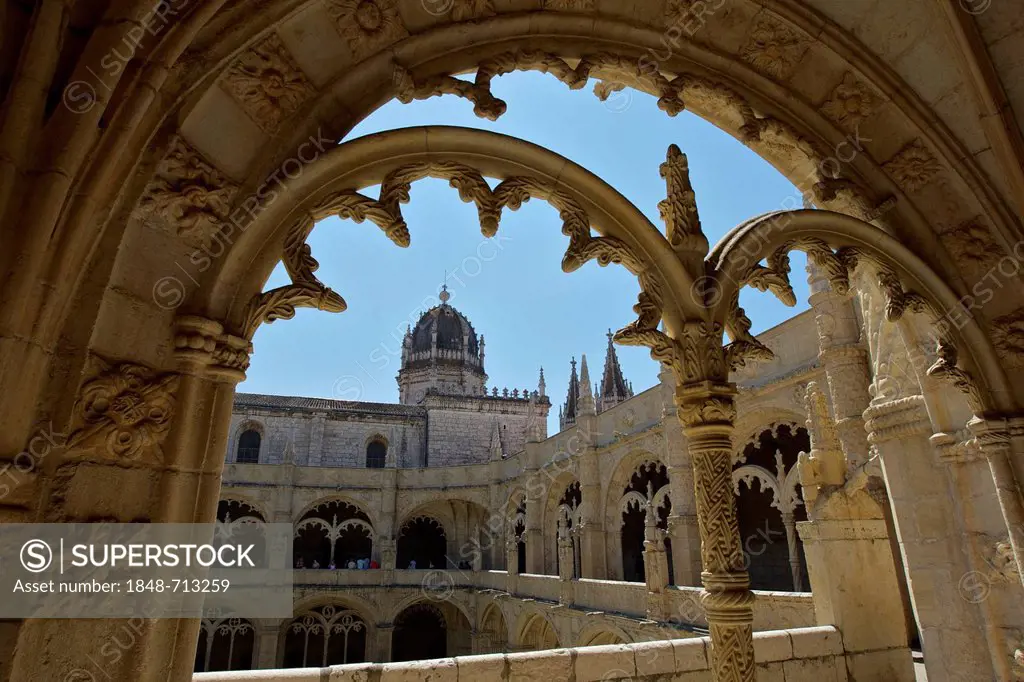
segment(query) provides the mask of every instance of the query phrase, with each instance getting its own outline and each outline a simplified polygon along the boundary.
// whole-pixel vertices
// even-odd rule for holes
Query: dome
[[[437,348],[449,350],[468,350],[471,355],[478,355],[478,340],[473,326],[465,316],[447,303],[443,303],[423,313],[412,332],[412,341],[411,350],[414,352],[431,350],[433,343],[433,333],[437,334]],[[464,340],[468,338],[468,349],[463,348]]]

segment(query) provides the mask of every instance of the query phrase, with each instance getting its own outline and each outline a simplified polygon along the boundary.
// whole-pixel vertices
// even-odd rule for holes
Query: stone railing
[[[709,665],[709,637],[504,654],[492,654],[400,663],[344,665],[327,668],[207,673],[194,674],[194,682],[364,682],[369,679],[384,682],[496,682],[520,680],[574,680],[578,682],[597,682],[631,679],[651,682],[668,679],[702,682],[713,680]],[[754,647],[759,679],[793,682],[812,682],[847,679],[847,663],[839,631],[832,626],[754,633]]]
[[[409,588],[423,589],[425,579],[430,578],[430,589],[438,589],[437,570],[307,570],[295,571],[294,581],[297,587],[321,586],[332,589],[349,587],[393,589]],[[640,619],[646,619],[646,586],[642,583],[606,580],[580,579],[568,583],[573,606],[582,609],[612,613]],[[755,591],[754,629],[759,631],[809,627],[816,624],[811,593],[798,593]],[[668,593],[671,623],[703,628],[707,626],[699,599],[701,587],[669,587]],[[561,582],[556,576],[533,574],[518,574],[512,597],[558,602],[563,594]],[[509,591],[510,581],[506,571],[476,571],[450,570],[450,589]]]

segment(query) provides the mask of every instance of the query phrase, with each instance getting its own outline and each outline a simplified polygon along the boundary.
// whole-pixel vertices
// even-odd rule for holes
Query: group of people
[[[342,567],[353,570],[380,569],[378,561],[367,558],[351,559]],[[306,569],[304,558],[300,556],[295,563],[295,569]],[[308,568],[315,569],[320,569],[324,568],[315,557]],[[332,559],[325,568],[328,570],[336,570],[338,567]]]

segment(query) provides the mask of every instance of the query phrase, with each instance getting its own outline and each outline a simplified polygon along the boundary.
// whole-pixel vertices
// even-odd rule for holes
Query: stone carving
[[[882,98],[851,72],[847,72],[821,107],[821,112],[845,130],[856,130],[859,125],[876,111],[882,102]]]
[[[311,256],[311,250],[306,241],[316,221],[338,210],[335,202],[336,196],[332,196],[310,210],[309,214],[297,220],[291,227],[285,242],[283,262],[291,280],[291,284],[258,294],[251,300],[245,312],[242,333],[245,339],[251,339],[259,325],[265,322],[271,323],[279,319],[290,319],[294,317],[297,307],[309,307],[330,312],[343,312],[348,306],[342,297],[321,283],[314,275],[320,264]]]
[[[232,197],[237,189],[220,171],[210,164],[179,136],[172,143],[168,152],[158,165],[154,177],[140,201],[142,211],[166,225],[178,235],[195,244],[208,244],[220,227],[220,223],[228,214]]]
[[[992,323],[992,341],[1000,355],[1010,364],[1015,367],[1024,366],[1024,307],[1011,313],[995,319]]]
[[[517,71],[528,70],[551,74],[572,89],[583,89],[592,74],[608,79],[595,85],[594,93],[602,100],[627,86],[637,87],[659,95],[658,106],[672,117],[685,109],[679,90],[686,84],[695,88],[714,89],[720,93],[732,91],[704,79],[679,77],[671,81],[655,69],[645,69],[640,62],[605,53],[583,56],[574,68],[563,59],[552,53],[519,50],[498,55],[479,64],[475,80],[471,82],[448,75],[437,76],[421,80],[415,78],[402,66],[396,64],[393,78],[397,90],[396,97],[404,103],[446,94],[456,95],[474,103],[474,114],[489,120],[496,120],[507,111],[507,103],[491,94],[491,82],[494,77]],[[748,108],[750,119],[754,118],[753,111]]]
[[[940,235],[949,250],[957,261],[980,268],[990,268],[1000,259],[1003,250],[997,243],[979,216],[958,225]]]
[[[68,439],[68,449],[104,448],[112,458],[135,460],[146,454],[157,452],[170,427],[175,405],[174,394],[178,384],[178,374],[162,374],[141,365],[126,363],[113,365],[94,357],[94,376],[83,385],[74,409],[76,425]]]
[[[594,0],[543,0],[544,9],[585,13],[593,11],[594,5]]]
[[[993,579],[1000,582],[1017,584],[1020,579],[1019,572],[1011,544],[1008,538],[995,543],[987,560],[992,570]]]
[[[495,15],[495,11],[493,0],[454,0],[450,13],[451,19],[455,21],[461,21]]]
[[[843,485],[846,480],[846,462],[836,425],[829,412],[827,398],[816,382],[808,382],[806,395],[807,427],[811,442],[811,453],[800,453],[797,466],[808,513],[812,518],[815,500],[824,489]]]
[[[778,80],[785,80],[792,74],[808,49],[810,42],[806,36],[766,13],[762,13],[755,23],[741,54],[742,58],[759,70]]]
[[[223,86],[262,130],[269,133],[275,131],[281,122],[315,94],[314,87],[292,58],[278,35],[273,33],[261,43],[242,55],[227,72],[223,81]]]
[[[673,248],[678,252],[693,253],[701,258],[707,255],[709,243],[702,230],[694,191],[689,176],[687,159],[676,144],[671,144],[668,149],[665,162],[660,166],[659,171],[667,186],[666,198],[658,204],[660,216],[666,227],[666,235]]]
[[[727,328],[733,340],[726,347],[726,358],[730,371],[735,371],[744,367],[749,363],[772,360],[775,356],[773,352],[756,338],[750,331],[752,323],[743,309],[738,304],[739,292],[737,291],[730,313]]]
[[[325,0],[327,11],[334,21],[341,35],[346,40],[353,55],[357,61],[407,36],[408,32],[403,24],[397,8],[397,0]]]
[[[931,151],[918,139],[906,146],[884,165],[885,169],[894,180],[905,192],[913,193],[919,190],[929,183],[935,176],[943,170],[942,164],[936,159]]]
[[[243,380],[250,361],[252,346],[248,339],[235,336],[225,333],[222,323],[198,316],[182,316],[177,319],[174,341],[175,354],[182,365],[204,367],[213,376],[219,375],[237,381]]]
[[[967,370],[957,366],[958,360],[958,351],[950,341],[939,338],[936,351],[938,359],[927,369],[927,375],[948,381],[956,388],[965,394],[972,409],[977,413],[983,412],[984,403],[981,391],[971,375]]]

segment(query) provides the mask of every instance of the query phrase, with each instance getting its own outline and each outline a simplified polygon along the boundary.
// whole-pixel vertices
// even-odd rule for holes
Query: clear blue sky
[[[632,321],[638,286],[634,277],[618,265],[602,268],[592,263],[568,275],[559,266],[567,243],[556,211],[544,202],[532,201],[517,212],[505,211],[495,244],[481,237],[474,205],[463,203],[445,181],[425,180],[413,185],[411,202],[403,208],[413,241],[407,250],[394,246],[375,225],[330,218],[318,224],[309,242],[321,266],[317,276],[345,298],[350,308],[340,315],[300,309],[295,319],[262,326],[255,336],[253,361],[241,391],[396,403],[401,336],[436,295],[447,271],[451,301],[485,337],[488,386],[534,389],[543,365],[553,406],[549,434],[557,430],[557,407],[565,399],[570,357],[587,355],[592,381],[599,381],[605,355],[607,328],[617,329]],[[671,142],[687,153],[703,226],[712,244],[742,220],[789,205],[800,194],[784,177],[741,143],[689,112],[671,118],[657,108],[654,97],[627,90],[602,103],[588,90],[572,92],[549,75],[517,72],[495,80],[494,91],[508,103],[508,112],[495,124],[474,116],[470,102],[449,96],[404,105],[393,100],[357,126],[348,139],[395,128],[439,124],[464,126],[501,132],[545,146],[594,172],[629,199],[660,228],[657,206],[666,189],[658,169]],[[805,309],[807,291],[802,254],[794,254],[792,279],[802,306],[787,309],[769,295],[746,291],[741,299],[757,333]],[[658,369],[644,348],[617,347],[624,373],[638,392],[655,384]],[[287,282],[280,266],[268,283],[268,288]]]

